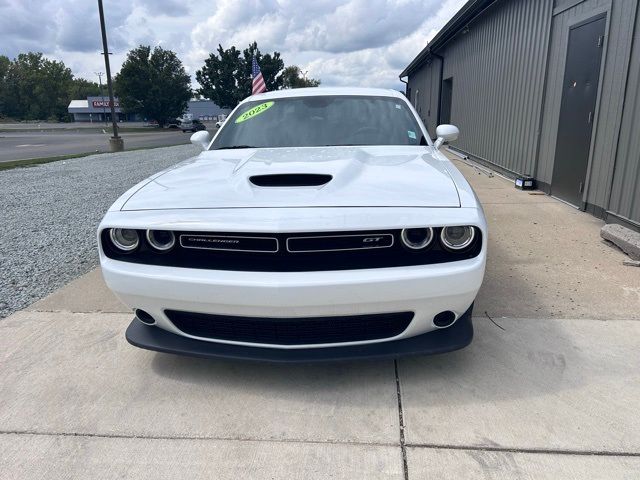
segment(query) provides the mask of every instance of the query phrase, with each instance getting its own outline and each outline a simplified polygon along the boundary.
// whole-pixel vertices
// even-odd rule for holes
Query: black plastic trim
[[[318,174],[294,173],[292,174],[271,174],[251,176],[249,179],[252,184],[262,187],[297,187],[320,186],[332,181],[332,176],[327,174]]]
[[[414,313],[409,311],[388,313],[340,316],[277,318],[221,315],[172,310],[164,310],[165,314],[178,330],[191,336],[215,340],[221,340],[278,345],[295,345],[341,343],[382,339],[395,337],[405,331],[414,317]]]
[[[304,363],[328,361],[340,361],[360,359],[394,358],[402,356],[439,354],[461,349],[469,345],[473,338],[472,314],[473,304],[451,327],[437,330],[421,335],[400,340],[353,346],[301,349],[289,349],[250,347],[195,340],[172,333],[154,326],[148,326],[135,319],[129,326],[126,332],[126,338],[129,343],[140,348],[166,353],[204,358],[224,358],[236,360],[257,361],[280,363]]]
[[[482,252],[482,233],[476,226],[476,238],[470,248],[461,251],[449,252],[438,242],[433,241],[425,249],[413,250],[406,248],[401,241],[401,230],[292,233],[191,232],[177,231],[173,232],[180,240],[172,250],[164,253],[153,250],[144,238],[135,252],[123,253],[114,248],[108,237],[108,228],[101,231],[101,246],[106,256],[112,259],[127,262],[151,265],[215,270],[277,272],[332,271],[438,264],[466,260],[476,257]],[[206,237],[217,239],[243,238],[245,243],[262,238],[268,237],[279,245],[277,251],[261,252],[226,249],[222,250],[186,248],[181,244],[183,236]],[[319,236],[325,237],[327,251],[287,251],[287,239],[292,238],[310,240]],[[384,248],[366,248],[342,250],[336,248],[344,248],[344,243],[339,244],[335,242],[341,237],[362,238],[363,243],[369,245],[368,239],[381,237],[386,243]],[[434,228],[434,236],[438,236],[441,228]],[[313,248],[317,250],[318,245],[317,240]]]

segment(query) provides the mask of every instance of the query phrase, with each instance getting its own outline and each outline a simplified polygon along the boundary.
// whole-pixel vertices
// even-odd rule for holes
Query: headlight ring
[[[174,247],[175,243],[175,236],[172,231],[164,230],[147,230],[146,235],[147,240],[150,246],[154,249],[161,252],[165,252],[170,250]]]
[[[402,230],[401,237],[403,244],[408,248],[414,250],[420,250],[425,248],[430,245],[434,237],[433,228],[429,227],[423,228],[406,228]]]
[[[111,228],[109,232],[109,237],[114,247],[123,252],[130,252],[136,249],[139,245],[140,241],[138,233],[135,229]]]
[[[442,228],[440,236],[441,242],[444,248],[451,251],[459,251],[468,248],[473,242],[475,238],[475,227],[471,226],[450,226]]]

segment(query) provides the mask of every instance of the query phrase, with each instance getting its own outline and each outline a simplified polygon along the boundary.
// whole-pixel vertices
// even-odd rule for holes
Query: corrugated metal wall
[[[482,14],[479,21],[471,23],[468,33],[461,34],[440,52],[444,58],[444,79],[453,77],[452,123],[460,127],[461,133],[455,147],[491,162],[509,171],[517,173],[534,173],[537,143],[536,130],[540,120],[547,46],[553,0],[499,1]]]
[[[636,12],[636,24],[625,100],[617,154],[613,184],[609,207],[609,211],[640,224],[640,92],[638,88],[640,84],[640,7]]]
[[[587,203],[605,209],[609,197],[620,129],[624,98],[622,94],[625,90],[637,0],[587,0],[580,3],[564,1],[570,8],[559,12],[553,17],[547,76],[547,85],[544,106],[540,151],[536,178],[541,182],[552,185],[552,179],[564,74],[567,51],[567,43],[570,26],[603,12],[607,13],[608,21],[600,87],[600,94],[598,98],[592,143],[590,167],[588,173],[586,195]]]
[[[435,138],[435,130],[437,126],[437,121],[439,105],[440,73],[440,62],[437,58],[433,58],[430,63],[413,74],[409,78],[408,83],[411,93],[411,103],[415,106],[431,136]],[[416,104],[416,96],[418,96],[418,101]]]
[[[452,122],[460,127],[461,135],[455,147],[513,173],[532,173],[544,185],[552,184],[552,179],[569,30],[572,25],[603,12],[607,14],[606,40],[585,196],[587,209],[602,217],[607,210],[618,216],[640,223],[640,55],[640,0],[500,0],[469,25],[468,31],[460,33],[437,53],[445,57],[443,79],[453,78]],[[437,114],[440,66],[437,60],[408,76],[412,94],[419,88],[423,119],[433,135]],[[431,117],[423,115],[425,110],[431,110]]]

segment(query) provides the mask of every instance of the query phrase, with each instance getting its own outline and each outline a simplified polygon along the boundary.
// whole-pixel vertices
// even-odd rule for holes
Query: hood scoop
[[[293,173],[291,174],[278,174],[256,175],[249,178],[250,182],[255,185],[261,187],[305,187],[325,185],[333,179],[332,175],[324,174],[317,174]]]

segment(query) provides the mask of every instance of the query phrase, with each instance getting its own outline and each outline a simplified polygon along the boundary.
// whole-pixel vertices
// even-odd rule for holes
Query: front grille
[[[286,245],[288,252],[327,252],[381,248],[388,248],[393,246],[394,239],[392,234],[380,234],[366,235],[350,234],[352,235],[326,236],[328,235],[300,237],[291,237],[287,238]]]
[[[244,252],[259,252],[274,253],[278,251],[279,246],[277,238],[265,237],[232,236],[214,235],[188,234],[186,235],[180,235],[180,245],[184,248]]]
[[[109,238],[109,228],[101,231],[101,245],[106,256],[117,260],[143,264],[202,269],[240,271],[291,272],[349,270],[435,264],[465,260],[476,257],[482,250],[482,234],[477,228],[473,245],[462,251],[448,251],[438,242],[441,228],[434,228],[434,240],[430,246],[422,250],[407,249],[402,243],[400,230],[298,233],[269,233],[205,232],[176,231],[176,246],[170,251],[162,253],[155,251],[146,243],[144,230],[138,230],[141,239],[140,246],[134,252],[126,253],[113,248]]]
[[[216,315],[171,310],[165,310],[165,314],[179,330],[189,335],[203,338],[254,343],[285,345],[294,345],[340,343],[372,340],[390,338],[400,334],[407,328],[414,316],[414,312],[406,312],[335,317],[281,318],[268,318]]]

